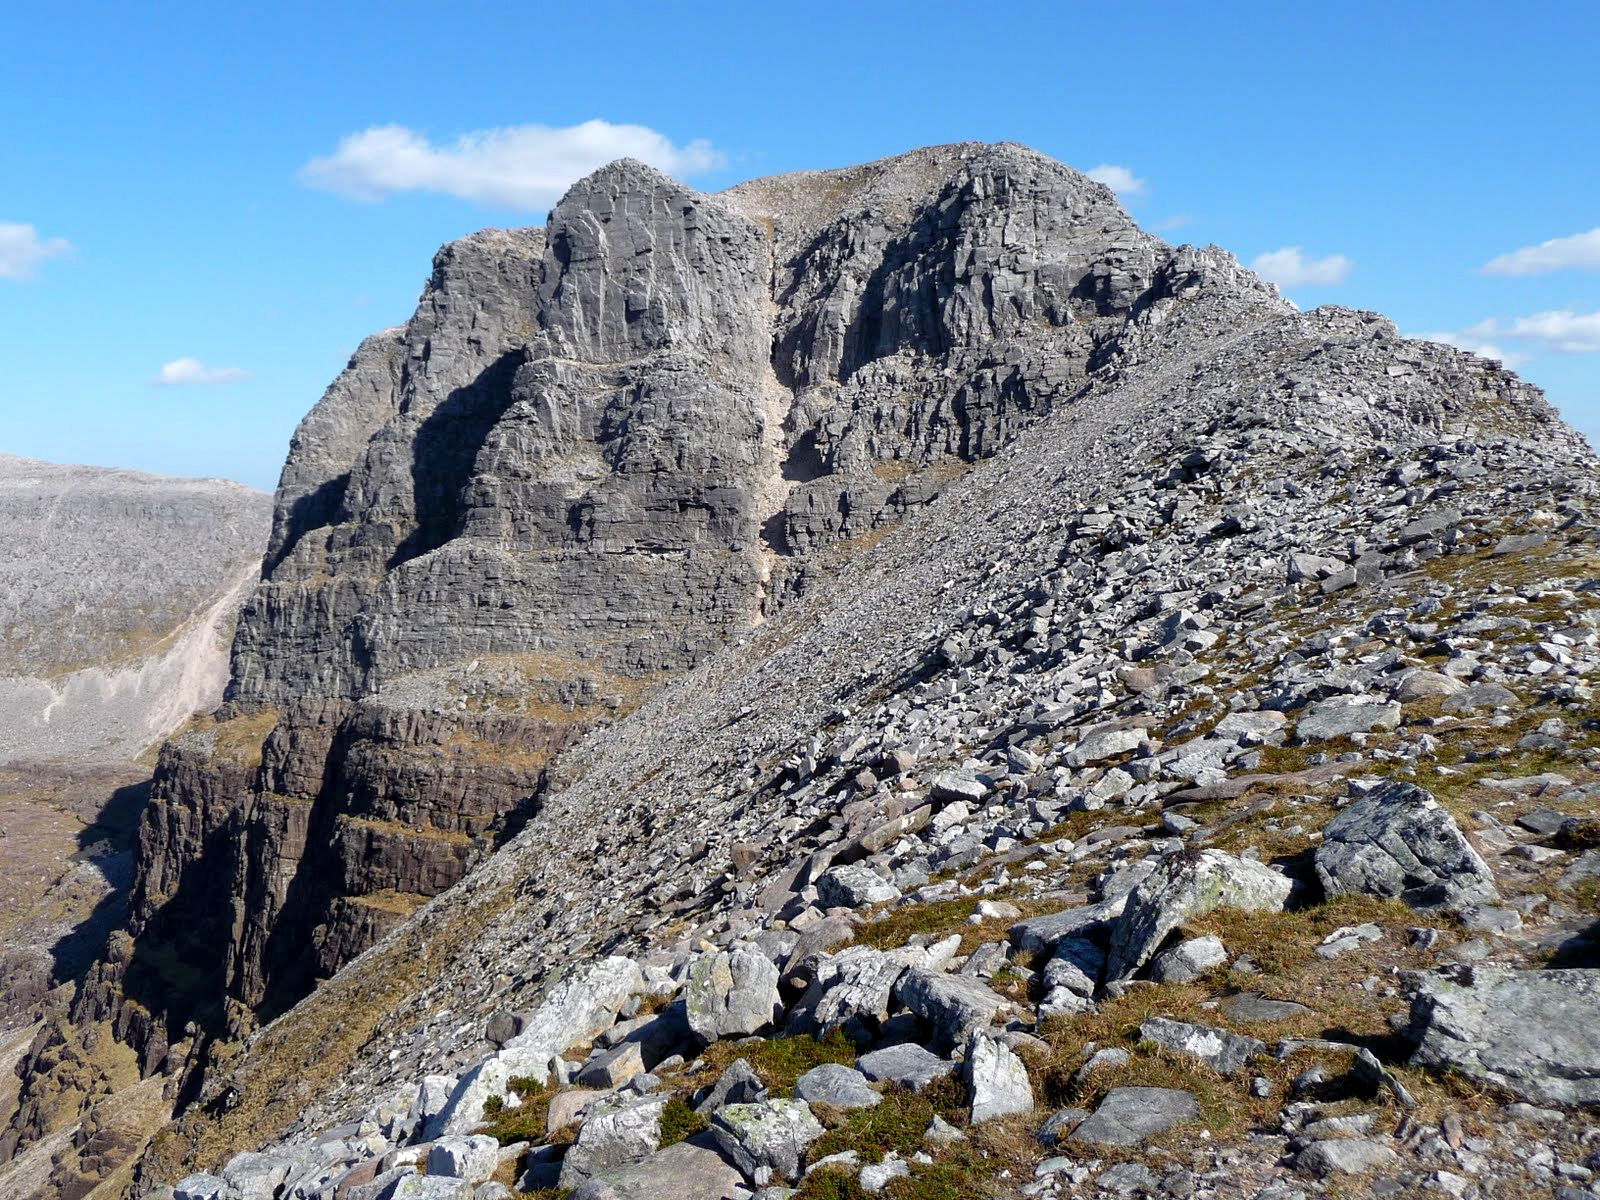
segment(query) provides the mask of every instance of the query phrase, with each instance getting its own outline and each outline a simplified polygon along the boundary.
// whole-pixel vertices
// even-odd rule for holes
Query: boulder
[[[881,1102],[882,1096],[870,1087],[866,1076],[859,1070],[837,1063],[825,1063],[813,1068],[798,1078],[793,1091],[794,1097],[810,1104],[824,1104],[836,1109],[854,1109],[874,1106]]]
[[[1034,1103],[1032,1089],[1025,1065],[1019,1056],[1003,1042],[985,1033],[980,1032],[972,1035],[968,1042],[963,1074],[968,1090],[971,1122],[975,1124],[995,1117],[1032,1112]]]
[[[605,1170],[646,1159],[658,1150],[660,1141],[660,1119],[668,1097],[663,1095],[622,1095],[595,1102],[588,1112],[562,1163],[559,1179],[559,1187],[573,1188]]]
[[[547,1083],[551,1059],[570,1046],[591,1040],[614,1023],[621,1008],[631,996],[645,989],[642,974],[634,960],[612,955],[556,981],[516,1035],[504,1047],[464,1074],[454,1085],[449,1099],[425,1127],[425,1137],[469,1133],[484,1121],[484,1102],[495,1096],[510,1104],[517,1099],[507,1091],[510,1078],[529,1077]]]
[[[798,1178],[807,1147],[823,1135],[823,1128],[804,1101],[775,1099],[752,1104],[726,1105],[712,1119],[712,1132],[720,1148],[751,1181],[763,1187],[773,1179],[792,1180]]]
[[[1200,937],[1189,939],[1157,955],[1152,961],[1149,973],[1151,980],[1163,983],[1188,983],[1225,962],[1227,957],[1224,945],[1214,934]]]
[[[934,1027],[937,1045],[949,1049],[962,1045],[974,1031],[987,1027],[1000,1015],[1013,1007],[1010,1002],[974,978],[944,974],[915,967],[907,970],[896,986],[895,995],[905,1007]]]
[[[434,1142],[428,1150],[427,1165],[429,1175],[463,1179],[475,1184],[489,1180],[498,1168],[499,1144],[494,1138],[482,1135],[444,1137]]]
[[[1143,1144],[1150,1139],[1197,1118],[1199,1111],[1197,1101],[1191,1093],[1178,1089],[1146,1087],[1120,1087],[1111,1090],[1088,1118],[1080,1123],[1066,1139],[1070,1143],[1133,1148]]]
[[[869,1035],[886,1019],[894,986],[906,968],[904,961],[867,946],[851,946],[834,955],[819,959],[815,965],[812,982],[790,1011],[787,1027],[791,1032],[804,1032],[822,1036],[841,1028]]]
[[[1367,1138],[1341,1138],[1316,1141],[1299,1152],[1293,1163],[1298,1169],[1322,1176],[1339,1174],[1354,1175],[1381,1168],[1398,1166],[1400,1159],[1394,1150],[1373,1139]]]
[[[229,1184],[219,1176],[201,1171],[182,1178],[173,1187],[174,1200],[225,1200],[229,1191]]]
[[[869,1080],[905,1086],[920,1092],[931,1083],[953,1073],[956,1063],[939,1057],[916,1043],[906,1043],[878,1049],[857,1059],[857,1068]]]
[[[740,1058],[734,1060],[722,1073],[706,1094],[695,1106],[695,1111],[702,1115],[710,1115],[725,1104],[744,1104],[758,1102],[767,1098],[767,1091],[759,1077],[746,1059]]]
[[[1443,974],[1423,975],[1413,998],[1410,1034],[1417,1044],[1412,1065],[1455,1070],[1469,1077],[1502,1087],[1533,1103],[1600,1107],[1600,969],[1518,970],[1506,967],[1476,967],[1451,978]]]
[[[1395,699],[1403,703],[1411,703],[1429,698],[1450,696],[1462,691],[1465,686],[1458,680],[1444,673],[1423,669],[1407,672],[1394,692]]]
[[[1464,907],[1499,895],[1493,874],[1480,855],[1470,845],[1452,817],[1429,793],[1412,784],[1389,780],[1342,810],[1328,825],[1315,854],[1315,869],[1327,894],[1363,893],[1384,897],[1399,897],[1416,907]]]
[[[221,1171],[221,1176],[243,1200],[271,1200],[296,1166],[295,1160],[279,1154],[250,1152],[243,1152],[231,1158]]]
[[[760,951],[751,946],[737,945],[730,950],[699,955],[692,964],[685,991],[685,999],[688,1022],[695,1034],[706,1042],[758,1033],[771,1025],[781,1012],[778,968]]]
[[[824,907],[858,908],[899,899],[901,893],[894,884],[864,865],[846,865],[831,868],[817,879],[818,898]]]
[[[1381,701],[1373,697],[1342,695],[1328,698],[1312,705],[1296,724],[1296,736],[1300,742],[1324,741],[1379,729],[1389,730],[1398,727],[1402,710],[1398,703]]]
[[[1249,911],[1281,911],[1292,889],[1289,879],[1256,861],[1236,857],[1214,849],[1194,854],[1181,851],[1167,856],[1154,873],[1129,895],[1126,907],[1111,929],[1106,978],[1113,981],[1128,978],[1156,953],[1169,934],[1188,920],[1220,908],[1231,908]]]
[[[1139,1028],[1141,1038],[1173,1051],[1194,1057],[1224,1076],[1232,1076],[1265,1050],[1265,1044],[1257,1039],[1232,1034],[1220,1029],[1163,1018],[1151,1018],[1142,1022]]]
[[[604,1170],[574,1190],[567,1200],[745,1200],[750,1195],[744,1177],[704,1138],[695,1138],[666,1148],[640,1162]]]
[[[1083,767],[1116,759],[1149,746],[1149,734],[1145,728],[1107,729],[1102,728],[1088,731],[1067,755],[1067,764],[1073,767]]]

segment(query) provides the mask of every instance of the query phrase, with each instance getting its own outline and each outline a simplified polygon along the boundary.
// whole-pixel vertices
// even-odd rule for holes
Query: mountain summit
[[[164,747],[142,828],[129,925],[32,1038],[10,1124],[11,1174],[47,1190],[230,1200],[500,1195],[491,1179],[596,1196],[747,1196],[778,1184],[821,1195],[1071,1194],[1094,1177],[1119,1189],[1230,1196],[1367,1168],[1441,1177],[1466,1136],[1494,1179],[1525,1168],[1490,1132],[1464,1134],[1440,1066],[1533,1105],[1599,1103],[1600,1064],[1571,1031],[1596,1014],[1590,826],[1600,791],[1595,457],[1537,393],[1498,364],[1400,335],[1384,317],[1332,307],[1302,314],[1220,248],[1172,247],[1137,229],[1104,185],[1019,145],[958,144],[701,195],[632,160],[576,183],[541,229],[481,232],[443,248],[411,322],[367,339],[294,435],[259,585],[241,613],[225,703]],[[1532,970],[1557,945],[1571,969]],[[897,1112],[891,1136],[860,1114]]]

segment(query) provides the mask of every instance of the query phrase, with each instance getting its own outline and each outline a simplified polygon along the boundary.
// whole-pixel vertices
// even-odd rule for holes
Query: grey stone
[[[444,1137],[436,1141],[429,1147],[427,1159],[428,1174],[462,1179],[475,1184],[491,1179],[498,1167],[499,1145],[494,1138],[482,1135]]]
[[[726,1161],[716,1149],[697,1138],[674,1144],[639,1162],[604,1170],[574,1190],[568,1200],[744,1200],[749,1194],[743,1175]]]
[[[868,1080],[898,1084],[920,1092],[935,1080],[949,1076],[955,1068],[955,1064],[914,1043],[903,1043],[873,1051],[858,1058],[856,1067]]]
[[[1328,824],[1315,854],[1316,871],[1328,896],[1355,893],[1402,898],[1416,907],[1445,906],[1457,907],[1499,895],[1493,874],[1480,855],[1469,844],[1452,817],[1424,789],[1398,781],[1387,781],[1344,809]]]
[[[1172,1051],[1195,1057],[1224,1076],[1230,1076],[1242,1069],[1266,1049],[1260,1040],[1233,1034],[1215,1028],[1163,1018],[1150,1018],[1139,1026],[1140,1037]]]
[[[1440,973],[1421,976],[1411,1012],[1411,1035],[1417,1043],[1412,1065],[1447,1068],[1506,1089],[1533,1103],[1600,1106],[1600,1046],[1593,1033],[1600,1025],[1600,969],[1517,970],[1512,968],[1479,966],[1465,971],[1458,982]]]
[[[823,1063],[809,1070],[799,1077],[794,1087],[794,1097],[810,1104],[824,1104],[837,1109],[851,1109],[875,1106],[882,1101],[881,1095],[870,1087],[862,1071],[836,1063]]]
[[[968,1090],[970,1119],[974,1124],[997,1117],[1031,1112],[1034,1104],[1032,1088],[1025,1065],[1020,1057],[997,1038],[980,1032],[972,1035],[967,1044],[963,1073]]]
[[[1167,856],[1158,869],[1129,896],[1126,907],[1111,929],[1106,975],[1108,980],[1128,978],[1153,956],[1167,936],[1186,921],[1222,907],[1251,911],[1281,911],[1291,891],[1290,880],[1259,863],[1210,849],[1192,856],[1181,853]]]
[[[623,1094],[595,1102],[587,1111],[576,1138],[562,1161],[559,1187],[573,1188],[607,1169],[641,1161],[654,1154],[660,1145],[660,1120],[668,1098],[663,1095],[632,1096]]]
[[[1395,1151],[1375,1140],[1364,1138],[1348,1138],[1313,1142],[1296,1156],[1295,1165],[1298,1169],[1325,1176],[1358,1174],[1398,1165],[1400,1161]]]
[[[771,1026],[782,1010],[778,992],[779,970],[770,960],[754,947],[738,946],[729,951],[701,954],[693,961],[685,991],[688,1023],[696,1035],[708,1042],[727,1037],[755,1034]]]
[[[1226,951],[1220,939],[1214,935],[1206,935],[1186,940],[1159,954],[1152,960],[1149,971],[1150,978],[1160,983],[1188,983],[1227,961]]]
[[[909,1165],[896,1152],[890,1151],[880,1163],[868,1165],[861,1168],[858,1177],[862,1190],[868,1194],[878,1194],[895,1179],[909,1177],[910,1173]]]
[[[773,1178],[791,1180],[798,1178],[807,1147],[823,1135],[824,1129],[802,1100],[768,1100],[761,1103],[723,1106],[712,1119],[712,1132],[722,1150],[747,1177],[758,1184],[765,1184]]]
[[[1363,696],[1335,696],[1315,704],[1296,722],[1296,736],[1302,742],[1323,741],[1378,729],[1393,729],[1398,726],[1401,714],[1400,705]]]
[[[949,1048],[963,1045],[974,1031],[988,1027],[999,1016],[1012,1008],[1011,1003],[976,979],[945,974],[912,967],[903,974],[896,986],[896,996],[906,1008],[932,1025],[936,1032],[938,1045]]]
[[[833,867],[817,880],[818,897],[825,907],[858,908],[899,899],[900,890],[892,883],[867,867],[856,865]]]
[[[174,1186],[174,1200],[226,1200],[229,1184],[219,1176],[202,1172],[189,1175],[178,1181]]]
[[[1120,1087],[1112,1090],[1104,1097],[1091,1116],[1076,1127],[1066,1140],[1071,1143],[1133,1148],[1197,1118],[1199,1114],[1198,1104],[1191,1093],[1178,1089],[1142,1087]]]
[[[758,1102],[767,1098],[767,1090],[754,1070],[745,1058],[734,1059],[721,1074],[705,1096],[695,1106],[697,1112],[703,1115],[709,1115],[725,1104],[745,1104]]]

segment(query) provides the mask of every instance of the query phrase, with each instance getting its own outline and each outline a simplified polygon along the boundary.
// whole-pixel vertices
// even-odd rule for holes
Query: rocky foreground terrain
[[[164,746],[141,822],[129,916],[81,984],[47,996],[7,1099],[5,1194],[233,1200],[493,1200],[511,1193],[600,1198],[1527,1196],[1600,1196],[1600,705],[1600,462],[1532,388],[1492,361],[1400,336],[1384,317],[1334,308],[1301,314],[1219,249],[1171,248],[1135,228],[1104,186],[1018,146],[958,145],[701,196],[635,163],[615,163],[576,185],[541,230],[482,233],[444,248],[412,322],[368,339],[295,436],[260,584],[241,617],[225,704]]]

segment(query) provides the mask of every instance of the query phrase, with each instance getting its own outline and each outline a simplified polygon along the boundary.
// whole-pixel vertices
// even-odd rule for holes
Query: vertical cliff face
[[[142,1035],[150,1062],[198,1030],[242,1031],[301,996],[536,816],[564,745],[755,625],[1035,421],[1134,354],[1151,329],[1195,307],[1281,314],[1288,306],[1219,251],[1173,250],[1134,227],[1107,188],[1022,147],[965,145],[927,149],[861,168],[756,181],[714,198],[698,194],[635,162],[618,162],[574,186],[541,230],[485,231],[444,248],[411,322],[368,339],[295,434],[260,584],[240,619],[227,702],[214,722],[166,747],[144,831],[128,958],[85,992],[84,1007]]]

